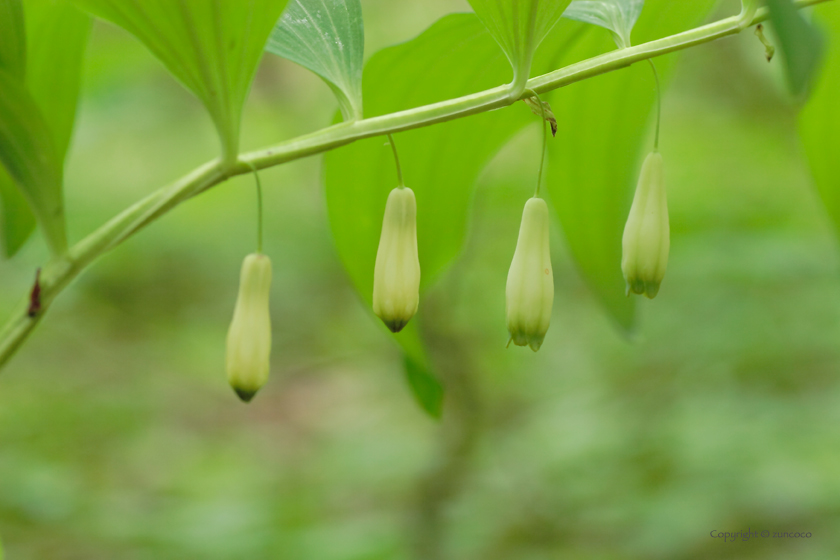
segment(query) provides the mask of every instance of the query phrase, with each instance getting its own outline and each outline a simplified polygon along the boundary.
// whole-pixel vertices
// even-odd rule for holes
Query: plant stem
[[[253,171],[256,182],[257,196],[257,211],[258,215],[257,226],[257,252],[261,254],[263,251],[263,232],[264,228],[263,219],[263,192],[259,174],[256,168],[252,166]]]
[[[655,65],[652,60],[648,59],[648,62],[652,69],[655,78],[656,86],[657,110],[657,115],[654,144],[654,152],[658,151],[659,147],[660,130],[662,109],[662,94],[659,76]]]
[[[395,161],[396,168],[399,188],[404,188],[405,184],[403,178],[400,162],[396,146],[393,138],[391,134],[387,134],[388,139],[392,149]]]
[[[538,199],[539,195],[544,166],[546,150],[547,150],[547,127],[545,107],[539,95],[535,92],[531,91],[531,92],[538,102],[541,110],[542,132],[543,132],[542,136],[541,155],[536,187],[534,197]],[[509,346],[510,341],[508,343]]]
[[[101,255],[119,244],[184,201],[234,176],[277,165],[330,150],[361,139],[414,129],[508,106],[519,99],[510,99],[510,85],[501,86],[458,98],[377,117],[338,124],[279,144],[273,147],[241,155],[235,162],[229,157],[208,162],[172,184],[157,190],[128,208],[72,247],[64,256],[55,258],[43,267],[41,282],[42,310],[33,317],[28,316],[28,301],[21,301],[0,333],[0,368],[4,365],[38,324],[54,298],[82,271]],[[741,16],[735,16],[665,38],[603,54],[528,80],[525,89],[537,94],[550,91],[649,59],[739,33],[745,27],[765,21],[768,17],[768,9],[760,8],[747,26]],[[803,8],[832,0],[793,0],[796,8]],[[523,92],[521,98],[532,94]]]

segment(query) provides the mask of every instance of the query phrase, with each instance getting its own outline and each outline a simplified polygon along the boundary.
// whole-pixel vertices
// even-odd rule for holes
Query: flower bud
[[[645,159],[623,236],[622,270],[627,284],[627,293],[643,294],[652,299],[656,296],[666,271],[670,247],[669,226],[666,192],[663,179],[663,160],[659,152],[653,152]]]
[[[530,346],[533,351],[538,351],[549,328],[554,296],[554,287],[549,245],[549,215],[546,202],[539,198],[532,198],[525,204],[517,245],[507,279],[506,292],[506,305],[507,327],[513,342],[518,346]]]
[[[373,294],[373,311],[395,334],[403,329],[416,312],[419,302],[420,268],[418,256],[416,228],[416,198],[411,188],[400,187],[392,190],[388,197],[375,264]]]
[[[241,271],[239,292],[232,322],[228,331],[226,364],[229,383],[241,399],[246,402],[250,401],[267,380],[269,372],[269,360],[271,348],[271,329],[269,307],[269,297],[272,272],[270,259],[262,254],[251,254],[245,258]]]

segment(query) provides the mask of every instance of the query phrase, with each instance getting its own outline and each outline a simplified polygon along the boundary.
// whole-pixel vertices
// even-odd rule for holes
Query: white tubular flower
[[[375,263],[373,294],[373,311],[388,327],[392,332],[396,333],[403,329],[416,312],[419,304],[420,267],[418,255],[416,227],[416,198],[411,188],[399,187],[391,191],[387,201],[378,250]]]
[[[239,291],[233,318],[227,337],[227,355],[226,360],[228,380],[233,389],[244,402],[249,402],[266,381],[269,373],[269,363],[271,348],[271,328],[269,308],[269,299],[272,271],[270,258],[262,254],[251,254],[246,257],[242,265]]]
[[[533,351],[538,351],[549,328],[554,296],[554,287],[549,244],[549,215],[546,202],[539,198],[532,198],[525,204],[517,245],[507,279],[506,292],[506,307],[507,325],[512,341],[518,346],[530,346]]]
[[[657,295],[667,267],[670,245],[669,222],[666,193],[663,177],[663,160],[659,152],[653,152],[645,159],[623,236],[622,270],[627,284],[627,293],[643,294],[652,299]]]

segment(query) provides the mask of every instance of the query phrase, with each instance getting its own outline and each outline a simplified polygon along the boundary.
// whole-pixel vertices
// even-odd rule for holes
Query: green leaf
[[[655,100],[654,77],[647,63],[642,63],[571,85],[545,96],[550,102],[560,127],[555,141],[549,143],[549,158],[546,184],[572,254],[584,278],[617,323],[625,329],[631,329],[634,317],[634,300],[625,297],[625,284],[620,267],[622,246],[621,241],[641,158],[653,146],[644,144]],[[613,49],[609,37],[579,23],[563,19],[546,42],[534,67],[545,71]],[[698,0],[690,2],[673,2],[669,0],[648,0],[648,8],[636,27],[638,41],[648,41],[684,30],[699,22],[713,8],[714,0]],[[674,66],[674,56],[658,58],[656,62],[662,76],[667,78]],[[582,33],[582,39],[570,46],[566,38]],[[662,148],[667,168],[667,137],[663,137]],[[667,278],[662,291],[667,292]]]
[[[410,324],[405,329],[410,329],[408,333],[400,339],[404,349],[403,362],[406,380],[414,398],[424,411],[434,418],[440,418],[442,413],[444,394],[444,389],[441,383],[429,365],[424,348],[415,328]]]
[[[90,18],[63,0],[25,0],[25,11],[27,46],[27,63],[26,84],[51,132],[59,161],[63,164],[72,133],[81,81],[82,65],[90,27]],[[31,234],[36,224],[33,214],[7,174],[0,172],[0,199],[3,205],[3,238],[5,254],[9,258],[16,253]]]
[[[819,66],[824,48],[824,41],[818,30],[806,20],[790,0],[766,0],[770,13],[770,21],[777,36],[784,60],[788,82],[792,92],[796,95],[801,95],[805,93],[810,85]]]
[[[414,190],[417,200],[418,249],[422,274],[420,290],[425,290],[461,251],[466,233],[468,211],[476,178],[486,164],[513,134],[533,119],[524,106],[519,110],[494,111],[395,135],[406,185]],[[455,14],[443,18],[414,40],[375,53],[364,69],[364,97],[369,117],[422,105],[496,86],[504,82],[509,72],[504,56],[474,14]],[[368,305],[372,299],[373,274],[386,200],[390,190],[397,186],[397,177],[392,153],[386,139],[381,137],[358,141],[327,153],[325,157],[325,178],[328,213],[338,253],[353,283]],[[396,338],[418,363],[423,363],[422,347],[412,328],[416,318]],[[417,316],[423,317],[423,301]]]
[[[57,255],[63,254],[67,247],[62,192],[62,167],[56,152],[52,136],[35,102],[23,84],[5,71],[0,70],[0,161],[21,190],[34,213],[52,252]]]
[[[35,219],[18,189],[4,167],[0,165],[0,204],[2,204],[2,228],[4,252],[9,257],[17,252],[35,228]],[[26,37],[22,5],[20,0],[0,0],[0,22],[3,22],[3,31],[0,35],[0,69],[4,69],[11,75],[21,81],[25,79],[26,53]]]
[[[2,230],[3,251],[7,258],[14,256],[21,248],[32,234],[36,226],[36,220],[20,190],[1,164],[0,167],[0,205],[2,205]]]
[[[395,135],[406,185],[414,190],[417,200],[418,247],[422,274],[421,290],[425,289],[460,252],[465,237],[468,208],[477,176],[486,164],[513,134],[529,121],[529,111],[504,110],[481,114]],[[364,92],[368,116],[376,116],[423,105],[497,86],[504,81],[507,70],[504,57],[473,14],[454,14],[443,18],[414,40],[378,52],[369,61],[364,70]],[[387,195],[398,184],[393,156],[385,136],[358,141],[327,153],[325,157],[325,180],[329,216],[338,252],[356,287],[368,303],[372,300],[373,272]]]
[[[644,7],[644,0],[574,0],[564,12],[563,17],[577,21],[597,25],[610,31],[616,44],[620,48],[626,48],[631,46],[631,32]]]
[[[21,0],[0,0],[0,21],[2,25],[0,32],[0,69],[3,69],[20,80],[24,80],[26,64],[26,42],[23,12]]]
[[[840,236],[840,160],[837,156],[837,148],[840,144],[840,104],[836,95],[840,88],[840,41],[833,40],[826,55],[824,71],[816,82],[811,97],[801,113],[799,121],[799,131],[818,192],[834,225],[836,233]],[[833,38],[840,38],[840,3],[830,3],[816,8],[817,20],[826,24]]]
[[[90,18],[65,0],[25,0],[28,56],[27,85],[51,130],[59,160],[64,161],[74,126],[81,83],[82,70],[91,24]]]
[[[468,0],[476,14],[505,53],[514,71],[511,94],[512,99],[519,99],[529,77],[533,56],[537,48],[562,15],[571,0]]]
[[[290,60],[316,73],[328,84],[337,97],[345,120],[354,120],[362,118],[362,75],[364,56],[364,30],[360,0],[292,0],[273,30],[266,46],[267,51]]]
[[[225,162],[231,163],[237,159],[242,109],[268,36],[286,4],[285,0],[72,0],[80,7],[127,30],[144,43],[184,85],[202,101],[212,118],[220,135]]]

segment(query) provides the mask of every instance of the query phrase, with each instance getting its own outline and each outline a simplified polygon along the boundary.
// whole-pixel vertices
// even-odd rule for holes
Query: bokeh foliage
[[[447,509],[445,546],[456,558],[775,558],[834,559],[838,548],[840,437],[837,428],[840,292],[836,245],[797,144],[796,109],[787,99],[779,66],[764,63],[762,47],[746,34],[688,52],[666,96],[662,149],[667,151],[674,246],[666,293],[641,307],[637,344],[631,345],[618,336],[576,267],[559,227],[552,238],[558,294],[551,332],[539,355],[504,350],[504,280],[514,247],[522,203],[533,191],[538,136],[534,125],[515,137],[479,176],[467,220],[466,249],[449,272],[440,274],[427,302],[467,354],[484,412],[480,445]],[[402,377],[402,361],[357,298],[337,262],[321,188],[321,161],[312,159],[264,172],[269,213],[266,247],[279,267],[272,302],[276,328],[273,379],[250,408],[238,404],[223,381],[223,339],[235,298],[238,264],[253,247],[253,182],[246,177],[208,192],[103,259],[60,300],[39,335],[0,377],[0,531],[9,556],[16,558],[310,558],[314,559],[407,558],[418,484],[433,456],[438,428],[411,406]],[[200,105],[173,84],[157,61],[126,33],[97,23],[85,62],[85,86],[79,130],[66,177],[70,235],[84,234],[149,190],[217,154],[217,140]],[[336,109],[328,87],[289,63],[266,60],[244,118],[243,146],[253,148],[328,125]],[[409,12],[399,2],[365,4],[370,42],[376,47],[413,36],[436,19],[426,4]],[[46,255],[34,242],[3,267],[0,312],[8,310]],[[747,529],[813,531],[812,540],[754,540],[724,544],[709,537],[709,531]],[[522,104],[491,115],[520,112],[525,123],[535,120]],[[639,68],[640,79],[652,89],[647,69]],[[393,166],[385,159],[382,174],[393,177]],[[438,14],[454,9],[441,1]]]

